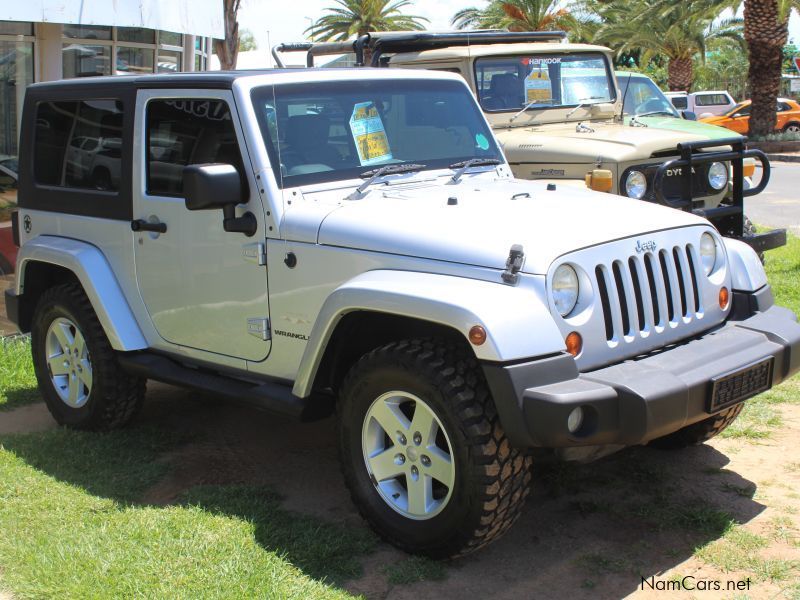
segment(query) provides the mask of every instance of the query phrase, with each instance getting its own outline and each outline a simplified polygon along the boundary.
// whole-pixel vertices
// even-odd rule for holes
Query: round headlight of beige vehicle
[[[715,162],[710,167],[708,173],[708,183],[713,189],[719,191],[725,188],[728,183],[728,169],[723,163]]]
[[[642,172],[633,170],[628,173],[625,179],[625,188],[627,196],[635,199],[639,199],[643,198],[647,191],[647,181],[645,176]]]
[[[717,245],[712,235],[706,232],[701,235],[700,246],[700,253],[701,263],[704,271],[707,276],[711,274],[713,271],[717,261]]]
[[[565,317],[571,313],[578,301],[579,289],[579,283],[577,274],[574,268],[568,265],[563,264],[556,269],[553,276],[552,289],[552,294],[554,303],[561,316]]]

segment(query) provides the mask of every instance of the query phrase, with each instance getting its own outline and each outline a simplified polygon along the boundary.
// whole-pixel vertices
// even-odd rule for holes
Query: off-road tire
[[[726,429],[739,415],[743,409],[744,403],[740,403],[732,407],[704,420],[685,427],[673,433],[651,441],[650,445],[660,449],[671,450],[684,448],[689,446],[701,444],[711,439]]]
[[[361,514],[382,538],[407,552],[423,554],[435,558],[452,558],[473,552],[502,535],[519,517],[530,489],[532,459],[511,446],[499,421],[495,406],[477,361],[464,350],[454,345],[428,340],[405,340],[388,344],[365,355],[353,366],[342,385],[338,410],[339,450],[344,477],[354,502]],[[379,494],[369,476],[362,451],[362,427],[368,407],[380,395],[393,390],[408,391],[428,403],[449,437],[456,471],[452,494],[446,506],[436,516],[420,521],[401,515],[388,505]]]
[[[756,229],[754,225],[750,219],[744,214],[743,231],[743,235],[746,237],[752,236],[756,234]],[[757,252],[758,257],[762,264],[766,263],[765,262],[765,256],[763,252]]]
[[[146,379],[129,375],[121,369],[116,360],[116,356],[92,307],[82,288],[77,284],[66,284],[51,288],[43,293],[36,306],[31,327],[31,340],[34,369],[40,390],[51,414],[58,423],[76,429],[103,431],[122,427],[132,419],[141,407],[145,395]],[[84,337],[91,361],[93,383],[86,403],[78,408],[67,405],[58,395],[52,383],[46,357],[46,334],[51,323],[58,318],[66,318],[76,324]]]

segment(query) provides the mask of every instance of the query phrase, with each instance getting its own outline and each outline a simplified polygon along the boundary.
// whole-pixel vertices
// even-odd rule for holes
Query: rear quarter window
[[[115,192],[119,190],[121,166],[120,157],[101,153],[99,149],[121,145],[122,134],[123,106],[121,101],[110,99],[40,102],[37,107],[34,131],[33,175],[35,183],[41,185]]]
[[[730,104],[730,101],[727,95],[723,94],[704,94],[695,96],[695,104],[698,106],[722,106]]]

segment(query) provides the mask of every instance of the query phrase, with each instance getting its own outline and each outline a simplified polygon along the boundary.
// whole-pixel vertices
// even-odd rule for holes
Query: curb
[[[768,154],[767,157],[772,162],[787,162],[800,163],[800,154]]]

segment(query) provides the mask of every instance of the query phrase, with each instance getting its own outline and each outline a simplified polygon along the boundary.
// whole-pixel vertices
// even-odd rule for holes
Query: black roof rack
[[[368,48],[372,50],[371,66],[379,66],[381,55],[388,53],[409,52],[457,46],[537,42],[559,42],[566,39],[567,34],[563,31],[510,32],[503,30],[478,30],[474,31],[423,32],[401,32],[369,33],[354,40],[339,42],[280,44],[274,47],[272,52],[277,64],[282,68],[283,64],[277,52],[300,51],[307,51],[307,66],[314,66],[314,56],[336,54],[355,53],[357,65],[364,65],[364,49]]]

